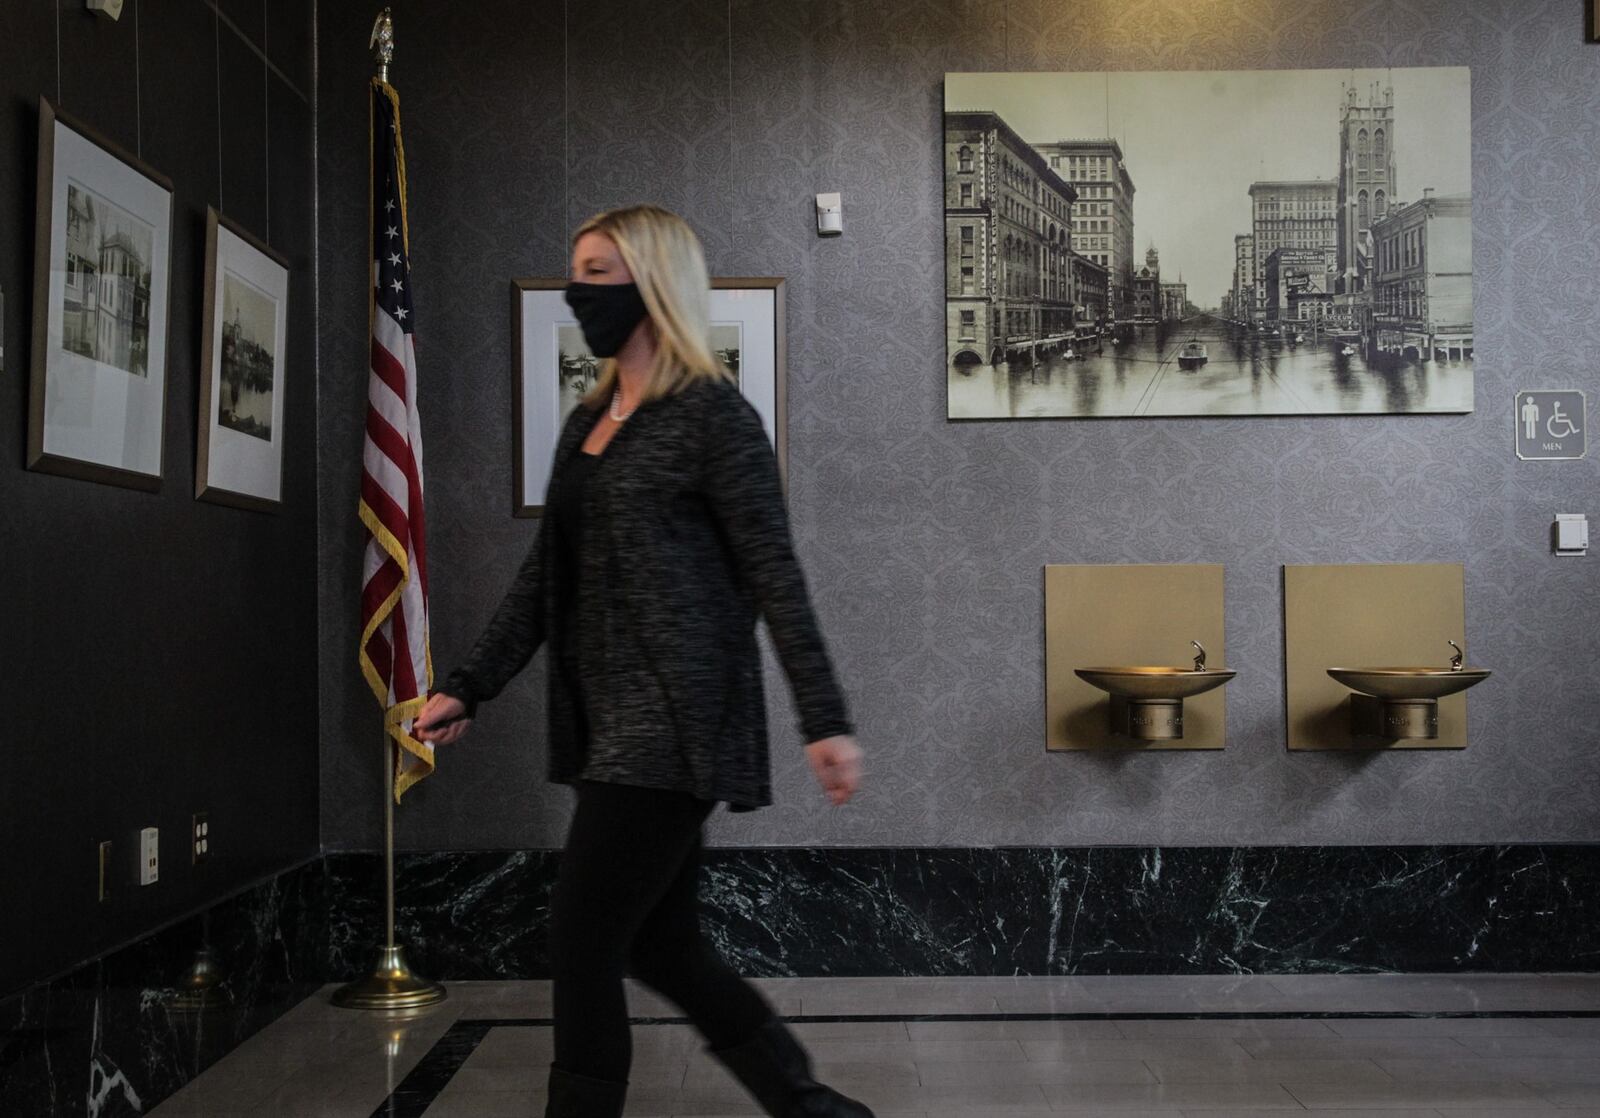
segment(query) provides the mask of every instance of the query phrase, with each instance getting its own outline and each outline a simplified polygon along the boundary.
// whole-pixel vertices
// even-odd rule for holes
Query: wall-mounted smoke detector
[[[118,20],[122,12],[124,0],[85,0],[88,10],[98,16],[114,21]]]

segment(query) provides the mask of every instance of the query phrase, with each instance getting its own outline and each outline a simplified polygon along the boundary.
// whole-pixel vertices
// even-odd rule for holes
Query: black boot
[[[814,1081],[808,1056],[793,1035],[779,1018],[773,1016],[750,1039],[734,1047],[708,1051],[726,1066],[773,1118],[873,1118],[872,1111],[864,1105]]]
[[[628,1083],[594,1078],[564,1071],[552,1065],[549,1076],[546,1118],[621,1118]]]

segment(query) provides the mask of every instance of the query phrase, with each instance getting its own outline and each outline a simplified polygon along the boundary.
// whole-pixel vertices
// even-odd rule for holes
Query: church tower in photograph
[[[1382,218],[1394,205],[1397,189],[1394,158],[1394,88],[1374,83],[1368,87],[1364,100],[1355,85],[1345,86],[1341,108],[1340,164],[1338,184],[1337,293],[1348,296],[1364,291],[1368,284],[1370,240],[1368,233],[1372,223]]]

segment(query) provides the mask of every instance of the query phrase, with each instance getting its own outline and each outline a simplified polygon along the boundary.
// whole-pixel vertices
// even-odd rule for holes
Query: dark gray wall
[[[0,0],[0,284],[5,289],[5,374],[0,380],[0,587],[4,587],[0,810],[7,854],[0,865],[0,995],[48,975],[317,851],[316,623],[314,198],[312,0],[224,0],[225,23],[204,0],[129,0],[119,23],[100,22],[71,0]],[[151,494],[25,471],[38,100],[41,93],[170,177],[176,187],[163,489]],[[243,512],[193,499],[206,205],[220,203],[225,213],[284,252],[292,263],[288,334],[284,509],[276,515]],[[144,825],[162,830],[161,881],[137,886],[135,840]],[[189,816],[209,811],[215,854],[204,868],[188,864]],[[117,878],[108,904],[95,902],[97,842],[114,840]]]
[[[483,626],[535,528],[511,517],[510,277],[563,274],[567,231],[601,206],[650,199],[681,211],[704,236],[714,273],[789,277],[790,504],[798,546],[869,756],[868,790],[843,811],[825,806],[801,760],[782,678],[773,670],[776,808],[713,824],[717,843],[939,845],[1554,842],[1600,840],[1600,695],[1590,682],[1600,645],[1599,560],[1552,559],[1547,526],[1556,511],[1591,511],[1600,462],[1520,463],[1512,456],[1511,395],[1522,386],[1595,386],[1600,49],[1584,42],[1584,5],[1574,0],[1259,0],[1197,4],[1189,0],[626,0],[448,5],[400,1],[396,80],[404,100],[410,168],[437,664],[446,670]],[[1478,410],[1468,416],[954,423],[945,420],[940,124],[942,74],[955,70],[1232,69],[1461,65],[1472,67]],[[1471,747],[1463,753],[1287,754],[1282,731],[1280,568],[1284,563],[1464,561],[1472,658],[1499,671],[1471,696]],[[353,666],[361,536],[353,515],[365,374],[364,221],[366,10],[326,4],[321,11],[322,488],[323,838],[331,848],[371,847],[379,838],[378,718]],[[1077,562],[1225,563],[1230,684],[1228,749],[1216,754],[1046,755],[1042,747],[1042,565]],[[542,656],[400,809],[402,846],[535,847],[561,843],[569,793],[544,784]],[[814,236],[811,194],[843,190],[847,233],[835,241]]]

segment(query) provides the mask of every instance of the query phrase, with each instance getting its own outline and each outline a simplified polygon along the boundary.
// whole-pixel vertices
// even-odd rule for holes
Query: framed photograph
[[[153,491],[161,486],[173,193],[169,180],[41,98],[28,463],[31,469]]]
[[[208,206],[200,395],[197,437],[196,498],[262,511],[274,511],[281,504],[288,264],[284,257]]]
[[[1466,67],[1397,67],[1393,69],[1054,73],[950,73],[945,76],[944,144],[947,416],[952,419],[1467,413],[1474,409],[1471,110],[1470,72]]]
[[[565,279],[517,279],[512,281],[515,362],[514,377],[514,515],[541,515],[559,433],[568,415],[598,379],[598,361],[588,352],[579,327],[563,297]],[[786,477],[786,385],[785,280],[777,277],[713,278],[710,313],[713,350],[737,377],[742,392],[756,409],[774,445],[781,476]]]

